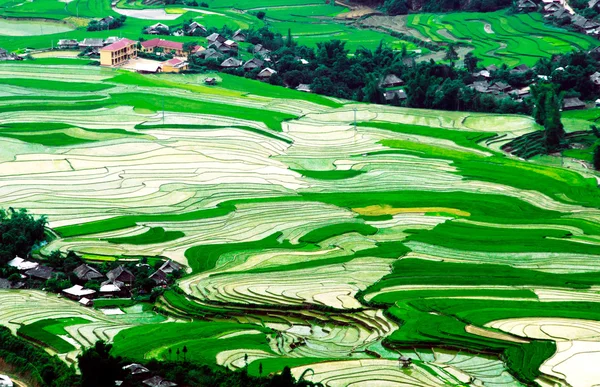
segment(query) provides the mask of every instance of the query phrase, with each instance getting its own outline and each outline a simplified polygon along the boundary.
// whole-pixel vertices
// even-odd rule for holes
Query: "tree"
[[[448,49],[445,56],[445,60],[451,60],[449,61],[457,60],[459,57],[457,52],[455,48],[455,44],[451,43],[448,45]]]
[[[597,145],[595,148],[594,152],[593,161],[594,168],[599,171],[600,171],[600,145]]]
[[[184,363],[187,360],[186,357],[188,350],[186,346],[184,344],[183,349],[184,350],[182,350],[184,358]]]
[[[293,38],[291,33],[291,29],[288,28],[288,33],[286,42],[286,46],[291,47],[294,45]]]
[[[264,11],[259,11],[256,15],[258,19],[263,20],[265,18],[266,14]]]
[[[248,365],[248,355],[249,354],[245,353],[244,357],[244,361],[247,368]]]
[[[597,126],[593,125],[591,125],[590,128],[594,135],[598,138],[600,138],[600,130]]]
[[[86,350],[78,357],[80,370],[81,370],[83,386],[88,387],[101,387],[114,385],[114,381],[121,378],[121,373],[120,358],[113,357],[109,354],[112,346],[101,341],[97,341],[94,346]]]
[[[392,16],[399,15],[404,15],[408,13],[408,7],[406,1],[407,0],[386,0],[383,6],[387,14]]]
[[[172,352],[172,348],[169,348],[168,351],[169,357],[169,361],[171,360]]]
[[[179,359],[180,351],[178,347],[176,353],[177,361],[179,361]]]
[[[544,135],[544,141],[546,146],[547,152],[551,152],[561,148],[565,133],[561,120],[560,113],[560,99],[552,87],[547,93],[545,99],[545,115],[544,126],[545,130]]]
[[[183,44],[183,50],[186,54],[187,52],[187,56],[190,56],[194,49],[198,44],[198,42],[194,41],[190,41],[192,42],[187,42]]]
[[[481,62],[481,59],[474,56],[472,52],[468,52],[470,53],[467,53],[464,59],[464,64],[468,71],[472,73],[473,72],[477,69],[477,65],[480,60]]]
[[[259,370],[259,376],[261,376],[262,378],[263,368],[262,361],[260,364],[259,362],[259,367],[258,372]]]

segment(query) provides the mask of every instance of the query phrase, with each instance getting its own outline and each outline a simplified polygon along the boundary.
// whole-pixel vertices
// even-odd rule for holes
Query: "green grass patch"
[[[106,239],[109,243],[120,244],[128,244],[141,245],[150,244],[163,243],[175,240],[185,236],[184,232],[176,231],[166,231],[161,227],[153,227],[141,234],[126,237],[116,238],[112,238]]]
[[[59,353],[65,353],[76,349],[73,345],[59,337],[59,335],[68,335],[65,327],[69,326],[89,323],[91,321],[81,318],[76,318],[50,319],[41,320],[34,323],[22,326],[17,332],[21,334],[45,345],[53,349]]]

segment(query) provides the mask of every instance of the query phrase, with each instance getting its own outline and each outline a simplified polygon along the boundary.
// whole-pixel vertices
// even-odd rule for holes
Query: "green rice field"
[[[41,254],[73,251],[97,262],[135,257],[168,258],[183,264],[187,273],[153,305],[101,299],[93,309],[43,291],[0,291],[0,323],[74,364],[78,352],[99,339],[114,343],[113,354],[140,361],[170,359],[185,344],[190,361],[239,369],[247,367],[251,374],[278,372],[288,365],[297,377],[310,368],[307,378],[329,385],[351,385],[486,386],[582,385],[596,378],[596,371],[579,372],[579,363],[594,361],[600,328],[598,283],[600,279],[600,175],[573,161],[566,151],[563,166],[538,158],[527,161],[502,153],[501,146],[518,136],[541,129],[529,116],[444,112],[351,103],[223,75],[216,87],[203,86],[203,76],[142,75],[74,63],[0,63],[0,207],[28,208],[35,215],[46,215],[58,237],[40,250]],[[573,131],[598,118],[590,111],[564,114],[565,129]],[[397,366],[400,354],[414,359],[410,370]],[[104,314],[105,309],[119,309],[119,314]]]

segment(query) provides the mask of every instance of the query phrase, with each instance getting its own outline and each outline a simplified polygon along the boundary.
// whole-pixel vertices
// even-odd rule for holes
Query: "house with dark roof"
[[[258,68],[262,68],[264,64],[264,61],[261,60],[256,58],[255,58],[248,60],[243,66],[244,70],[249,71]]]
[[[95,48],[99,49],[103,47],[104,47],[104,40],[102,39],[91,38],[87,38],[80,42],[78,47],[83,49],[90,48]]]
[[[523,64],[519,65],[510,70],[510,73],[513,74],[523,74],[530,70],[530,69],[527,65]]]
[[[165,24],[161,23],[157,23],[149,27],[143,32],[147,34],[158,35],[169,35],[170,33],[170,27]]]
[[[125,269],[123,265],[121,265],[116,268],[110,271],[105,275],[109,280],[104,282],[109,283],[115,284],[117,282],[122,282],[125,286],[129,286],[135,281],[135,277],[129,270]]]
[[[196,51],[195,55],[201,58],[206,60],[210,59],[219,60],[223,58],[224,56],[225,55],[221,53],[213,48],[208,48],[208,49],[200,51]]]
[[[155,376],[151,378],[143,381],[142,383],[147,386],[152,387],[173,387],[177,386],[177,384],[166,380],[159,376]]]
[[[220,65],[220,67],[225,68],[236,68],[242,66],[242,61],[236,58],[230,57],[223,61]]]
[[[310,89],[310,84],[299,84],[296,88],[297,91],[305,92],[309,93],[312,92],[311,87]]]
[[[148,278],[152,280],[158,285],[164,285],[168,284],[168,278],[166,273],[159,269],[149,276]]]
[[[228,40],[227,39],[219,34],[218,33],[214,33],[210,35],[207,38],[208,43],[211,44],[215,42],[223,43]]]
[[[596,71],[596,72],[589,76],[591,82],[595,84],[596,87],[600,87],[600,72]]]
[[[256,44],[253,48],[253,54],[258,54],[264,57],[269,55],[271,51],[266,48],[261,44]]]
[[[548,3],[550,4],[546,4],[543,9],[543,13],[547,14],[551,14],[561,9],[562,7],[560,4],[556,3]]]
[[[488,91],[489,91],[495,94],[501,93],[505,93],[511,90],[512,88],[509,84],[502,82],[495,82],[495,83],[489,86]]]
[[[238,42],[245,42],[246,40],[246,35],[241,31],[243,30],[239,29],[233,34],[232,39]]]
[[[268,79],[275,74],[277,74],[277,71],[268,67],[267,67],[257,74],[257,78],[261,80],[266,80]]]
[[[585,103],[578,98],[577,97],[574,97],[570,98],[564,98],[563,103],[563,110],[565,111],[570,110],[574,110],[583,109],[586,107]]]
[[[517,7],[520,11],[527,12],[535,11],[537,8],[537,4],[531,0],[519,0],[517,4]]]
[[[24,274],[33,279],[46,280],[50,280],[48,279],[52,278],[53,273],[53,269],[52,268],[47,266],[40,265],[36,267],[25,272],[26,273]]]
[[[77,40],[73,39],[60,39],[58,42],[58,48],[61,49],[75,49],[79,48],[79,43]]]
[[[383,88],[387,88],[396,87],[404,85],[404,81],[394,74],[388,74],[380,80],[379,87]]]
[[[199,36],[207,32],[207,29],[202,25],[194,21],[194,22],[191,23],[186,27],[185,34],[189,36]]]
[[[73,273],[80,281],[84,281],[95,280],[100,279],[104,277],[99,271],[87,264],[82,264],[74,269]]]
[[[385,91],[383,94],[385,101],[389,103],[395,100],[396,99],[399,101],[405,100],[408,98],[407,95],[404,90],[401,89],[397,90]]]
[[[139,364],[135,363],[132,363],[121,368],[127,372],[131,375],[136,377],[140,376],[144,376],[148,375],[150,371],[145,367]]]

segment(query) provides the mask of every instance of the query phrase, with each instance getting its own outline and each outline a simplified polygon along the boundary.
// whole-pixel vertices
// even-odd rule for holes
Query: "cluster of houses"
[[[67,289],[63,289],[61,293],[65,296],[86,306],[92,306],[94,297],[130,297],[131,289],[136,279],[135,275],[122,265],[104,274],[84,262],[73,270],[73,274],[76,284]],[[54,277],[54,269],[45,265],[18,257],[13,258],[7,265],[18,270],[22,281],[9,281],[5,279],[0,279],[0,289],[7,288],[21,288],[25,286],[24,280],[28,279],[46,281]],[[158,270],[152,273],[148,278],[152,280],[156,286],[166,286],[168,282],[168,275],[183,269],[180,265],[168,259]],[[84,287],[88,281],[99,281],[104,279],[98,291]]]
[[[514,96],[517,101],[523,101],[524,98],[531,96],[531,90],[530,86],[518,88],[514,88],[510,85],[501,81],[491,82],[492,73],[500,69],[494,65],[490,65],[479,71],[472,73],[474,78],[474,82],[468,86],[481,93],[494,95],[499,97]],[[577,97],[563,98],[563,110],[569,110],[584,109],[587,105]],[[531,70],[527,65],[522,64],[510,70],[510,74],[524,74]],[[590,78],[594,83],[600,87],[600,72],[595,72]],[[543,80],[548,80],[549,76],[537,75],[538,79]]]
[[[520,11],[527,12],[531,12],[539,10],[543,13],[545,18],[551,19],[562,25],[571,24],[574,28],[580,32],[596,38],[600,39],[600,24],[594,20],[585,17],[576,13],[570,8],[565,6],[564,1],[560,0],[542,0],[537,2],[532,0],[519,0],[516,5]],[[600,5],[600,0],[589,0],[588,7],[592,9],[597,9]]]
[[[18,60],[22,60],[24,59],[20,56],[13,53],[10,53],[6,50],[2,48],[0,48],[0,61]]]
[[[155,35],[161,35],[184,36],[203,36],[207,33],[207,29],[202,25],[194,21],[187,25],[185,25],[181,28],[177,28],[173,29],[167,25],[162,23],[157,23],[144,29],[143,32],[144,34]]]
[[[144,386],[153,387],[174,387],[178,385],[157,375],[151,376],[151,372],[145,367],[141,365],[136,363],[131,364],[127,365],[122,368],[132,379],[139,382],[140,381]],[[120,387],[127,387],[125,382],[121,380],[115,380],[115,386]]]
[[[102,297],[129,297],[131,294],[131,289],[136,279],[135,275],[132,272],[121,265],[103,275],[97,270],[91,266],[84,263],[72,271],[80,283],[61,291],[63,295],[86,306],[92,306],[93,300],[98,294]],[[148,278],[155,282],[155,286],[166,286],[168,283],[168,275],[181,270],[181,266],[169,259],[157,270],[152,273]],[[102,283],[98,292],[92,289],[87,289],[83,286],[86,282],[94,280],[97,281],[105,279]]]
[[[389,103],[395,100],[402,101],[407,99],[407,95],[403,88],[399,88],[406,83],[395,74],[388,74],[380,80],[379,84],[379,88],[383,90],[383,95],[385,102]]]

